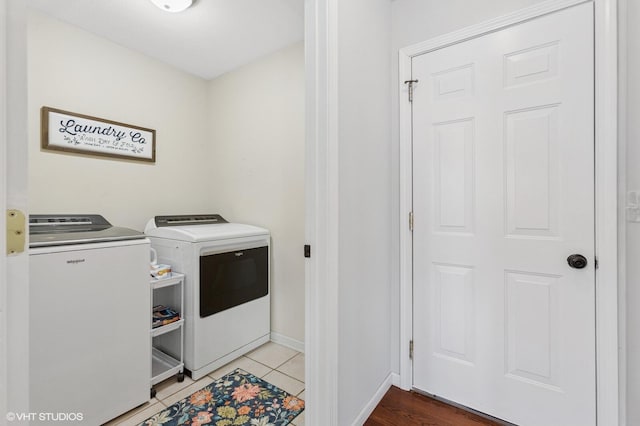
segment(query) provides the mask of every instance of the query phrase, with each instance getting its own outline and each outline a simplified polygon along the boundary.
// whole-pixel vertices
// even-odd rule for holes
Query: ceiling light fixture
[[[194,0],[150,0],[154,5],[161,9],[165,11],[174,13],[181,12],[185,10],[191,6]]]

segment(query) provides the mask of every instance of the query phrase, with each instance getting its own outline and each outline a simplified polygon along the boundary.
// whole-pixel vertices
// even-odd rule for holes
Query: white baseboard
[[[284,335],[274,332],[270,332],[270,340],[275,343],[285,346],[300,352],[304,353],[304,342],[302,342]]]
[[[397,387],[400,388],[401,388],[400,383],[401,383],[400,376],[398,373],[391,373],[392,385]]]
[[[394,373],[390,373],[385,379],[369,402],[363,409],[353,423],[352,426],[359,426],[363,425],[380,402],[395,380],[399,380],[399,376]],[[397,379],[394,379],[394,376],[397,376]]]

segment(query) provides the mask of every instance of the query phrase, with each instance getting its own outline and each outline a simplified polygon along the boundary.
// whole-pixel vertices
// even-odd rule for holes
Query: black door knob
[[[588,262],[586,258],[582,255],[578,254],[571,254],[567,259],[568,264],[573,268],[578,269],[582,269],[586,267]]]

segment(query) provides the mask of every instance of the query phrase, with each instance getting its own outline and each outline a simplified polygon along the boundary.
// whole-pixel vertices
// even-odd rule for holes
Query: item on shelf
[[[154,248],[150,248],[150,273],[153,278],[158,279],[168,278],[172,276],[172,266],[165,264],[157,264],[157,253]]]
[[[158,305],[153,307],[153,317],[152,328],[155,328],[172,323],[180,320],[180,314],[174,310],[168,307],[162,305]]]
[[[150,271],[153,278],[159,279],[171,277],[172,272],[172,269],[170,265],[163,264],[160,264],[156,265],[152,265]]]

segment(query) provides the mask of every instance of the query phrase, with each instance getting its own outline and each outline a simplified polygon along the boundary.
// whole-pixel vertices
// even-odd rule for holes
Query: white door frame
[[[3,45],[0,49],[0,91],[4,91],[0,108],[0,150],[3,154],[0,169],[0,203],[2,209],[0,223],[1,228],[0,235],[5,235],[5,217],[7,208],[17,209],[27,214],[28,201],[27,176],[28,153],[27,132],[27,57],[26,49],[27,37],[27,26],[26,3],[22,0],[0,0],[0,21],[4,20],[0,26],[0,41]],[[10,256],[6,255],[5,240],[3,236],[0,269],[0,293],[2,314],[0,328],[0,338],[4,339],[0,345],[1,371],[7,374],[0,377],[0,409],[0,425],[7,424],[6,412],[29,413],[29,333],[29,312],[28,253],[26,246],[23,253]]]
[[[6,217],[4,213],[7,208],[6,198],[7,170],[6,128],[7,118],[7,102],[6,98],[7,78],[6,66],[7,60],[6,43],[7,37],[6,30],[6,0],[0,0],[0,240],[3,250],[0,254],[0,416],[7,411],[7,396],[8,392],[7,385],[7,317],[6,313],[7,299],[6,282],[7,282],[5,249],[6,233]],[[0,424],[4,424],[2,419]]]
[[[305,150],[305,234],[306,244],[311,244],[311,258],[305,260],[305,344],[306,422],[311,425],[338,425],[338,221],[339,204],[338,189],[338,47],[337,20],[338,0],[305,0],[306,135]]]
[[[601,425],[619,425],[618,302],[618,271],[617,154],[617,0],[549,0],[519,11],[401,49],[399,57],[400,129],[400,340],[400,386],[407,391],[412,387],[412,362],[409,357],[409,342],[412,338],[412,236],[407,223],[408,213],[412,211],[412,173],[411,108],[408,102],[403,101],[407,90],[402,81],[411,80],[411,59],[416,56],[440,49],[579,4],[593,1],[595,9],[595,138],[595,187],[596,253],[599,264],[596,274],[596,344],[597,422]]]
[[[306,372],[306,421],[311,425],[338,425],[338,370],[337,366],[338,344],[338,249],[338,147],[337,24],[337,0],[305,0],[306,122],[306,184],[306,243],[312,245],[312,257],[308,259],[305,270],[306,310],[305,332]],[[0,407],[1,413],[10,408],[28,413],[28,367],[26,363],[28,346],[28,323],[22,320],[20,325],[6,331],[24,337],[4,353],[7,348],[0,340]],[[0,0],[0,23],[12,4],[15,29],[1,24],[0,44],[13,48],[14,52],[8,52],[0,48],[0,92],[11,80],[11,86],[26,89],[26,63],[22,65],[19,52],[25,53],[26,33],[22,35],[20,25],[26,26],[26,6],[24,0]],[[28,320],[28,282],[15,282],[16,274],[9,280],[10,268],[0,268],[0,321],[4,320],[4,305],[14,306]],[[12,133],[19,133],[22,124],[26,133],[26,94],[15,93],[1,99],[12,105],[11,110],[0,110],[0,125],[3,120],[16,122]],[[0,174],[0,204],[2,210],[0,241],[4,241],[4,198],[19,198],[11,203],[26,210],[27,195],[26,188],[5,188],[8,173],[3,162]],[[0,154],[6,149],[20,145],[25,149],[2,156],[2,161],[11,155],[11,161],[25,162],[22,168],[26,176],[26,143],[18,138],[13,146],[6,134],[0,132]],[[7,282],[23,289],[22,293],[4,298]],[[21,386],[12,389],[11,395],[6,394],[6,386],[12,385],[12,378],[1,374],[5,371],[20,380]],[[15,73],[3,73],[10,57]],[[0,339],[4,337],[4,322],[0,322]],[[0,414],[0,426],[6,423],[5,415]],[[6,263],[3,253],[0,266]],[[6,368],[8,362],[12,369]]]

